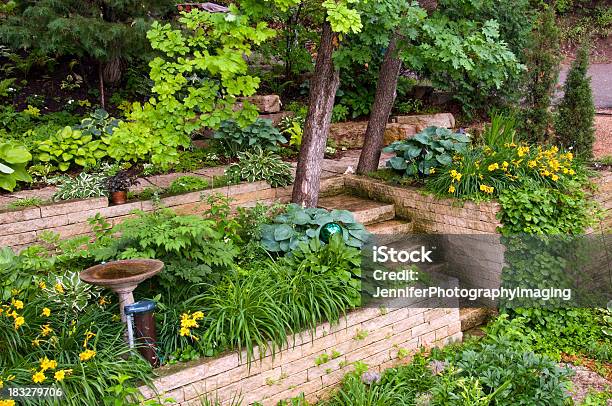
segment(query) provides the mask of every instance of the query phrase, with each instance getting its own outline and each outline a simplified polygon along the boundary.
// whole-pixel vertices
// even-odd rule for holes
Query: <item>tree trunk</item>
[[[329,23],[325,21],[317,54],[314,75],[311,82],[308,111],[298,161],[296,177],[293,189],[292,202],[308,207],[316,207],[320,188],[320,178],[327,138],[329,131],[335,95],[339,85],[339,71],[333,64],[334,41],[335,36]]]
[[[381,66],[374,100],[368,124],[364,138],[364,143],[357,168],[357,174],[365,174],[377,170],[380,158],[384,135],[385,128],[396,97],[397,84],[401,66],[401,62],[397,55],[397,34],[394,34],[390,41]]]
[[[98,71],[99,81],[100,101],[102,110],[103,109],[105,109],[105,96],[104,89],[103,66],[102,62],[99,62],[99,67]]]

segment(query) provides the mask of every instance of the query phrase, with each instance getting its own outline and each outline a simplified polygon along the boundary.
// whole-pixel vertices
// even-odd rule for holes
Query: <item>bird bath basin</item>
[[[121,317],[122,321],[126,321],[124,306],[134,303],[133,290],[143,281],[162,271],[164,265],[162,261],[151,259],[134,259],[132,260],[120,260],[97,265],[89,268],[81,272],[79,276],[82,281],[94,285],[105,287],[115,292],[119,297],[119,302]]]

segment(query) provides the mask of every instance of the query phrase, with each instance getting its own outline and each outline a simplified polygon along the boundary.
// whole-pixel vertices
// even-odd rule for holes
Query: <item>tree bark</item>
[[[320,188],[320,178],[325,149],[330,126],[335,95],[339,85],[339,71],[334,65],[332,57],[333,56],[335,35],[329,23],[324,22],[320,43],[317,53],[314,75],[311,82],[308,111],[306,119],[298,161],[296,176],[292,194],[292,202],[308,207],[316,207]]]
[[[397,43],[398,37],[396,32],[391,38],[381,66],[374,100],[367,128],[365,133],[363,146],[356,172],[359,174],[365,174],[377,170],[383,145],[384,133],[388,119],[396,97],[397,83],[402,63],[397,56]]]
[[[103,109],[105,109],[105,99],[103,71],[103,66],[102,62],[99,62],[99,67],[98,71],[99,81],[100,101],[102,110]]]

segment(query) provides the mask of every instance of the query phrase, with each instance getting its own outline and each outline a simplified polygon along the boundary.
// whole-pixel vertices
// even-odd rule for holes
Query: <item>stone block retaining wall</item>
[[[224,406],[237,396],[241,396],[243,405],[260,402],[266,406],[276,405],[279,401],[304,394],[307,400],[312,402],[325,397],[340,383],[344,375],[352,371],[354,362],[361,361],[370,366],[370,370],[379,372],[385,369],[408,361],[408,358],[398,359],[398,352],[411,354],[421,347],[441,346],[462,339],[460,316],[458,308],[434,308],[430,302],[424,301],[422,307],[394,309],[362,308],[351,312],[337,324],[322,323],[313,334],[306,332],[289,337],[287,346],[273,356],[268,354],[260,360],[258,355],[249,368],[244,351],[241,359],[236,352],[183,365],[177,372],[175,367],[162,367],[159,371],[161,376],[154,380],[154,386],[162,398],[171,397],[182,405],[201,405],[200,396],[220,400]],[[140,390],[146,398],[155,398],[155,391],[143,385]],[[327,362],[320,363],[323,358],[327,354]]]
[[[62,239],[82,235],[88,234],[92,231],[87,219],[99,214],[104,217],[113,225],[118,223],[131,216],[134,210],[150,211],[154,210],[154,203],[150,201],[136,201],[121,205],[110,206],[107,197],[92,198],[92,199],[68,201],[47,205],[32,207],[17,211],[10,211],[0,212],[0,247],[8,246],[18,250],[37,241],[42,232],[51,232],[58,233]],[[207,208],[206,198],[213,194],[220,194],[232,198],[232,207],[253,205],[258,202],[264,203],[289,202],[293,187],[273,188],[264,182],[255,182],[198,191],[185,194],[161,198],[161,205],[172,209],[181,214],[191,214],[201,212]],[[336,193],[343,188],[343,179],[339,177],[322,179],[322,193]]]
[[[416,232],[432,234],[443,234],[448,237],[443,239],[444,260],[453,266],[448,268],[446,273],[459,279],[463,287],[474,288],[492,288],[499,287],[501,273],[504,262],[504,248],[500,241],[496,229],[502,224],[495,218],[500,209],[499,203],[487,203],[459,202],[453,199],[439,199],[431,195],[426,195],[419,188],[394,186],[371,178],[356,176],[345,176],[345,188],[352,193],[368,197],[375,200],[394,204],[397,216],[410,219]],[[461,234],[461,238],[453,237]]]

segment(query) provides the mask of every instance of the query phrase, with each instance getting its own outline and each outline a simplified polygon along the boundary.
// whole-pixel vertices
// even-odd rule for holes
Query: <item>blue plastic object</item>
[[[124,308],[125,314],[127,315],[150,312],[155,310],[157,304],[152,300],[142,300],[126,306]]]

